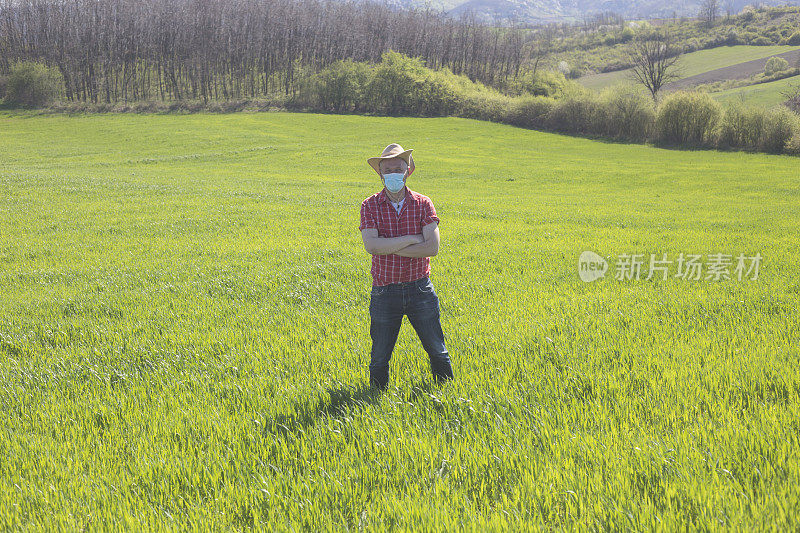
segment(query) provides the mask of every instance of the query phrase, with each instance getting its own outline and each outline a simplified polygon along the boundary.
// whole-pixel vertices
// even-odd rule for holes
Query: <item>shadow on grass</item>
[[[405,402],[415,402],[421,397],[431,397],[431,391],[436,390],[437,384],[429,379],[414,383],[407,389],[386,390],[382,391],[364,384],[353,387],[336,387],[327,389],[328,397],[320,400],[314,408],[307,408],[299,406],[295,413],[277,415],[265,428],[265,435],[293,435],[306,431],[311,428],[319,421],[326,418],[341,418],[355,408],[365,408],[379,403],[382,396],[391,395]]]

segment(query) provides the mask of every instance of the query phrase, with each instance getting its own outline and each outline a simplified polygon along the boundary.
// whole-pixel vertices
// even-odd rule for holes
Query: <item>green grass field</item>
[[[720,102],[737,102],[742,101],[747,104],[767,107],[776,106],[787,100],[783,93],[789,90],[800,86],[800,76],[794,76],[775,81],[708,93]]]
[[[717,69],[797,49],[798,47],[785,45],[763,46],[738,45],[720,47],[693,52],[683,55],[680,62],[681,68],[680,77],[681,79]],[[616,85],[632,83],[629,79],[629,70],[617,71],[584,76],[575,80],[588,88],[599,90]]]
[[[587,140],[459,118],[385,118],[292,113],[161,115],[43,115],[0,113],[0,292],[0,453],[0,529],[248,529],[459,529],[792,530],[800,523],[800,265],[797,260],[800,202],[796,157],[668,149]],[[366,160],[392,141],[414,149],[416,168],[407,185],[431,197],[440,216],[441,252],[430,261],[456,381],[431,385],[427,357],[406,319],[394,352],[389,390],[379,395],[368,390],[370,263],[358,230],[360,201],[381,188]],[[614,260],[621,254],[744,254],[764,257],[758,280],[681,280],[578,280],[577,258],[586,249]]]

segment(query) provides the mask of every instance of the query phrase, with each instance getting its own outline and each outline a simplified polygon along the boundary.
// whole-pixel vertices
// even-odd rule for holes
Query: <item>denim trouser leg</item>
[[[387,387],[389,376],[389,362],[401,327],[403,315],[402,302],[402,295],[393,292],[381,287],[372,291],[369,308],[371,320],[370,327],[370,334],[372,341],[371,358],[369,367],[370,371],[370,383],[382,389]]]
[[[418,285],[406,311],[408,317],[429,357],[430,365],[434,380],[439,381],[453,378],[451,363],[445,342],[440,320],[439,300],[432,283],[428,280],[425,284]]]
[[[370,302],[370,333],[372,340],[370,367],[370,383],[383,389],[387,387],[389,375],[389,361],[398,337],[404,314],[408,317],[429,357],[431,370],[435,380],[452,379],[453,375],[449,354],[446,348],[440,321],[439,299],[428,277],[414,282],[372,288]]]

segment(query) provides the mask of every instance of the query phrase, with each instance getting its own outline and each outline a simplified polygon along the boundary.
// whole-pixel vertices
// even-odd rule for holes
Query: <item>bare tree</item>
[[[734,0],[724,0],[724,5],[726,17],[728,19],[730,19],[733,14],[734,14],[735,10]]]
[[[781,91],[781,95],[787,99],[782,103],[784,105],[796,113],[800,113],[800,85],[790,84],[785,90]]]
[[[656,32],[634,40],[627,51],[629,61],[632,65],[631,72],[633,79],[647,88],[655,101],[657,98],[657,94],[666,83],[679,78],[679,70],[680,50],[674,37],[668,31]]]
[[[523,52],[535,33],[518,23],[500,28],[479,21],[472,13],[457,20],[431,9],[397,10],[382,2],[363,0],[0,0],[0,76],[8,74],[11,64],[18,59],[36,60],[58,68],[63,76],[66,99],[96,102],[197,99],[204,101],[296,93],[305,76],[346,57],[359,62],[380,62],[383,52],[391,50],[424,60],[433,69],[445,68],[490,85],[502,85],[507,78],[517,76],[526,58]]]
[[[553,26],[548,25],[540,31],[535,40],[531,43],[530,60],[530,69],[533,75],[536,74],[542,60],[552,52],[555,29]]]
[[[720,7],[719,0],[702,0],[700,4],[699,17],[708,28],[712,27],[716,21],[719,13]]]

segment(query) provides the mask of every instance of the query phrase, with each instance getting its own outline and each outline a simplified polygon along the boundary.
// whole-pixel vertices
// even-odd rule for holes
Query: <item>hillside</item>
[[[560,30],[546,59],[548,65],[553,69],[562,61],[568,63],[572,75],[577,76],[622,70],[631,66],[627,54],[630,41],[642,33],[646,34],[656,25],[670,33],[679,44],[685,54],[708,49],[746,45],[762,47],[779,46],[800,46],[800,9],[796,5],[783,7],[751,9],[734,16],[721,18],[710,28],[697,19],[681,19],[661,20],[656,24],[645,21],[627,21],[623,24],[607,24],[588,30],[577,27]],[[747,61],[755,57],[744,57],[739,61]]]
[[[738,46],[727,46],[693,52],[683,55],[680,62],[681,80],[668,84],[674,88],[687,88],[709,82],[730,79],[741,79],[763,71],[767,58],[774,56],[784,56],[791,65],[800,59],[800,47],[786,46],[756,46],[740,45]],[[583,86],[594,89],[601,89],[621,83],[629,82],[631,71],[626,69],[611,72],[582,76],[577,81]]]
[[[680,78],[665,85],[664,92],[695,89],[708,92],[721,101],[743,100],[749,103],[768,107],[786,101],[785,90],[797,84],[800,62],[800,8],[784,7],[750,9],[738,15],[722,18],[709,29],[698,20],[680,20],[662,21],[661,25],[673,36],[682,54],[675,72]],[[630,22],[624,26],[607,27],[590,32],[568,34],[557,41],[555,53],[549,55],[546,60],[551,69],[557,64],[561,70],[587,88],[599,90],[616,85],[633,83],[627,55],[631,40],[650,31],[650,24]],[[766,73],[765,68],[771,56],[785,60],[784,66],[778,71]]]
[[[419,0],[388,0],[389,4],[404,8],[414,7],[421,8],[428,6],[432,8],[445,11],[455,16],[470,10],[475,12],[482,19],[488,22],[514,18],[524,22],[534,23],[547,22],[572,22],[584,20],[587,15],[611,11],[630,19],[643,19],[694,16],[698,13],[700,2],[693,0],[684,1],[676,0],[661,1],[653,0],[642,1],[626,0],[575,0],[562,2],[557,0],[439,0],[432,1]],[[760,3],[765,6],[776,5],[799,5],[798,1],[768,0]],[[732,3],[735,13],[752,2],[738,0]]]
[[[794,76],[794,77],[777,80],[772,82],[749,85],[742,87],[734,88],[711,93],[719,102],[743,102],[748,104],[768,107],[778,105],[787,100],[787,94],[796,94],[800,88],[800,76]]]

